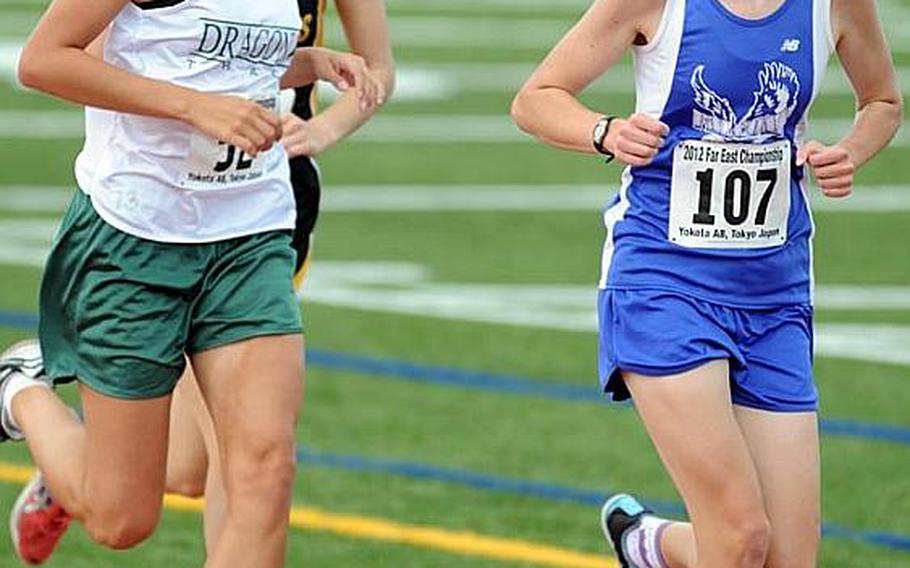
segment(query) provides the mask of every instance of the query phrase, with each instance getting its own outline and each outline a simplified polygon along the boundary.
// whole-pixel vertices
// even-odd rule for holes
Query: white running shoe
[[[42,353],[37,339],[30,339],[15,344],[0,355],[0,442],[22,439],[22,434],[13,426],[9,416],[10,411],[5,404],[6,398],[5,393],[10,381],[17,375],[21,375],[31,380],[43,382],[52,388],[52,382],[45,376]]]

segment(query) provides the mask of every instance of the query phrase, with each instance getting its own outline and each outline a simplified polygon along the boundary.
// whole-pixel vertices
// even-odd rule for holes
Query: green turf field
[[[584,9],[585,0],[462,0],[388,0],[401,75],[395,99],[363,134],[321,158],[327,197],[316,240],[316,260],[304,305],[311,359],[306,407],[300,431],[302,465],[296,491],[296,504],[333,514],[541,544],[607,558],[597,524],[597,498],[616,490],[636,491],[664,511],[678,511],[678,498],[632,411],[598,403],[592,307],[603,235],[599,212],[617,185],[619,169],[536,145],[518,133],[506,117],[512,93],[547,49]],[[896,568],[910,566],[910,353],[910,167],[905,158],[910,140],[903,137],[860,175],[858,196],[846,204],[818,203],[816,253],[819,299],[818,377],[827,424],[823,442],[825,539],[822,564],[826,568]],[[78,110],[17,89],[10,78],[13,57],[45,0],[2,0],[0,16],[0,345],[32,334],[41,259],[73,182],[70,164],[80,144]],[[291,564],[318,567],[426,567],[538,565],[441,550],[437,544],[392,542],[318,521],[309,531],[293,531]],[[133,553],[104,554],[74,529],[50,567],[199,566],[203,557],[200,519],[195,513],[168,511],[155,538]],[[818,137],[831,142],[851,117],[852,101],[840,72],[833,67],[824,95],[814,108]],[[606,111],[624,114],[633,106],[627,65],[596,85],[587,100]],[[910,65],[910,1],[881,1],[898,65]],[[29,464],[23,447],[0,447],[0,465]],[[19,488],[0,482],[0,517],[11,505]],[[0,536],[0,568],[17,565],[5,537]],[[339,25],[330,17],[330,42],[339,43]]]

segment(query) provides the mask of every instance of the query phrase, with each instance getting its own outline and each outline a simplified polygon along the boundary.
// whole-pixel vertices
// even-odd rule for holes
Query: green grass
[[[315,367],[309,371],[306,405],[299,440],[313,450],[410,461],[591,490],[632,490],[656,499],[678,499],[633,411],[594,403],[545,400],[418,384]],[[598,210],[587,212],[483,213],[323,213],[318,230],[316,261],[390,261],[415,263],[429,268],[432,280],[443,283],[556,284],[593,285],[597,281],[603,232]],[[311,348],[538,378],[542,381],[596,387],[595,335],[372,312],[315,304],[303,306]],[[604,550],[592,507],[478,490],[443,482],[307,466],[299,474],[295,502],[336,512],[535,541],[597,554]],[[352,141],[320,159],[327,186],[366,184],[603,184],[605,202],[618,182],[618,168],[532,144],[370,143]],[[838,525],[910,535],[910,454],[905,446],[826,436],[823,442],[825,519]],[[895,212],[884,214],[817,214],[817,273],[820,284],[910,284],[910,257],[905,253],[910,214]],[[825,416],[910,427],[910,368],[821,357],[816,367]],[[199,566],[203,557],[200,520],[197,515],[167,512],[154,539],[135,551],[119,554],[101,552],[76,529],[49,567]],[[494,567],[508,564],[318,533],[292,532],[290,566]],[[73,185],[72,163],[79,141],[0,139],[0,221],[24,217],[3,207],[3,185]],[[533,63],[545,55],[546,43],[538,49],[514,48],[401,47],[396,50],[401,62],[426,67],[435,62]],[[410,101],[390,104],[389,116],[427,114],[500,115],[507,112],[511,92],[469,94],[440,101]],[[910,564],[909,554],[840,539],[824,542],[822,565],[826,568],[897,568]],[[0,265],[0,311],[35,312],[40,269]],[[890,149],[860,174],[862,184],[906,184],[910,173],[905,149]],[[910,326],[910,312],[824,312],[817,315],[821,323],[880,323]],[[0,108],[5,111],[67,109],[63,104],[0,84]],[[463,9],[419,0],[394,0],[392,15],[456,17]],[[853,106],[848,96],[821,99],[814,109],[815,117],[848,118]],[[587,99],[599,108],[622,113],[632,108],[628,97],[595,95]],[[0,462],[28,463],[28,454],[23,447],[0,446]],[[563,22],[578,10],[555,8],[521,17]],[[13,503],[18,487],[0,484],[0,515]],[[37,2],[6,0],[0,10],[33,11]],[[0,568],[15,566],[7,540],[0,537]],[[25,336],[27,331],[0,328],[0,345]],[[511,9],[499,7],[492,12],[507,25]],[[49,218],[48,214],[27,214],[28,218]]]

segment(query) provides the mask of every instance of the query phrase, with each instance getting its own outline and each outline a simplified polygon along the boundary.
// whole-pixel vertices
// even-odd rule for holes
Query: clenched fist
[[[612,123],[603,144],[606,149],[614,154],[617,160],[629,165],[638,167],[649,165],[662,147],[670,129],[668,125],[645,114],[635,114],[627,119],[615,119]]]
[[[843,198],[848,196],[852,193],[856,167],[848,151],[839,145],[826,146],[816,141],[811,141],[799,149],[797,156],[797,166],[807,165],[812,170],[817,182],[825,196],[833,198]]]

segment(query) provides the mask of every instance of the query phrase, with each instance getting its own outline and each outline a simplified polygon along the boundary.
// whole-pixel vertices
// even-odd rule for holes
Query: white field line
[[[413,62],[400,64],[398,69],[399,83],[406,85],[409,81],[419,81],[440,85],[450,94],[449,98],[466,93],[515,93],[524,84],[535,68],[535,64],[506,63],[420,63]],[[588,92],[603,94],[627,95],[631,97],[634,93],[634,75],[632,67],[627,65],[621,65],[612,69],[589,87]],[[853,90],[845,74],[839,66],[833,65],[829,68],[821,90],[825,95],[853,95]],[[910,67],[898,67],[897,71],[899,83],[906,92],[910,95]]]
[[[390,33],[396,46],[415,48],[428,47],[437,48],[496,49],[508,48],[546,51],[550,49],[577,20],[578,12],[549,18],[529,18],[521,14],[506,18],[483,16],[475,12],[467,12],[457,16],[407,15],[392,14],[390,18]],[[40,14],[38,10],[7,10],[0,13],[0,38],[25,38],[33,28]],[[910,52],[910,30],[903,15],[893,20],[884,19],[892,50],[903,53]],[[327,40],[330,45],[344,45],[342,28],[337,21],[331,21],[327,28]]]
[[[457,62],[437,63],[421,63],[414,62],[400,64],[397,69],[397,86],[393,102],[453,100],[463,94],[482,93],[511,94],[517,91],[534,70],[535,65],[530,63],[461,63]],[[623,95],[632,96],[634,92],[634,77],[632,67],[623,64],[611,70],[588,88],[590,93]],[[0,80],[16,85],[16,70],[18,57],[21,51],[21,43],[0,41]],[[838,66],[832,65],[828,72],[821,93],[831,95],[849,95],[854,92],[846,76]],[[910,67],[897,68],[899,82],[910,95]],[[322,93],[327,94],[331,90],[323,88]]]
[[[377,117],[355,135],[355,139],[368,142],[409,143],[453,142],[464,143],[539,143],[530,136],[520,132],[508,116],[504,115],[401,115],[385,114]],[[838,140],[849,128],[853,121],[838,119],[819,119],[810,124],[810,134],[822,140]],[[900,135],[894,143],[901,146],[910,145],[910,135]]]
[[[320,261],[314,265],[304,296],[304,301],[350,309],[453,320],[591,333],[596,328],[593,285],[500,285],[435,283],[424,267],[408,263]],[[816,356],[902,365],[910,365],[910,326],[879,324],[824,324],[816,328]],[[910,287],[849,286],[818,286],[817,305],[821,311],[905,311],[910,310]],[[0,264],[41,268],[56,222],[44,220],[15,221],[0,221]]]
[[[467,14],[463,17],[456,17],[397,15],[390,16],[390,32],[393,43],[398,47],[427,48],[505,49],[549,50],[577,21],[572,17],[553,19],[529,18],[518,16],[511,18],[495,18],[474,14]],[[337,46],[345,44],[341,26],[335,21],[331,22],[326,27],[326,40],[329,45]]]
[[[557,20],[534,18],[486,18],[473,14],[465,14],[465,17],[454,17],[395,15],[390,16],[390,32],[395,45],[401,47],[448,47],[501,49],[505,47],[522,49],[545,50],[552,46],[574,23],[574,18],[570,17]],[[25,39],[33,28],[40,15],[38,11],[8,11],[0,12],[0,39]],[[326,42],[331,45],[344,45],[343,29],[337,21],[331,20],[326,28]]]
[[[600,185],[561,184],[543,185],[522,184],[498,185],[327,185],[323,194],[322,210],[327,212],[348,213],[513,212],[590,212],[595,214],[609,202],[615,193],[615,189],[607,183]],[[856,188],[854,196],[843,200],[826,199],[817,192],[813,192],[813,211],[828,213],[895,213],[910,212],[910,186],[865,186]],[[74,192],[72,187],[22,186],[0,186],[0,213],[57,214],[63,211]]]
[[[446,284],[432,282],[428,271],[423,267],[407,263],[352,263],[323,261],[315,264],[303,298],[305,302],[312,302],[346,308],[453,320],[583,332],[596,330],[596,317],[594,311],[595,291],[589,286]],[[910,326],[866,324],[824,324],[816,328],[816,356],[910,366]],[[817,307],[821,310],[910,310],[910,287],[869,287],[819,286]]]
[[[440,143],[485,143],[498,144],[537,143],[533,138],[520,132],[507,115],[399,115],[387,113],[376,117],[354,136],[355,141],[373,143],[417,144]],[[0,138],[28,140],[32,139],[65,140],[80,139],[83,135],[83,113],[76,111],[16,111],[2,110],[0,114]],[[843,119],[817,119],[810,124],[810,135],[824,141],[839,139],[850,127],[852,121]],[[903,148],[910,146],[910,131],[903,129],[891,145]]]
[[[0,41],[0,82],[5,81],[11,84],[17,84],[17,66],[21,51],[21,43],[17,42]]]

